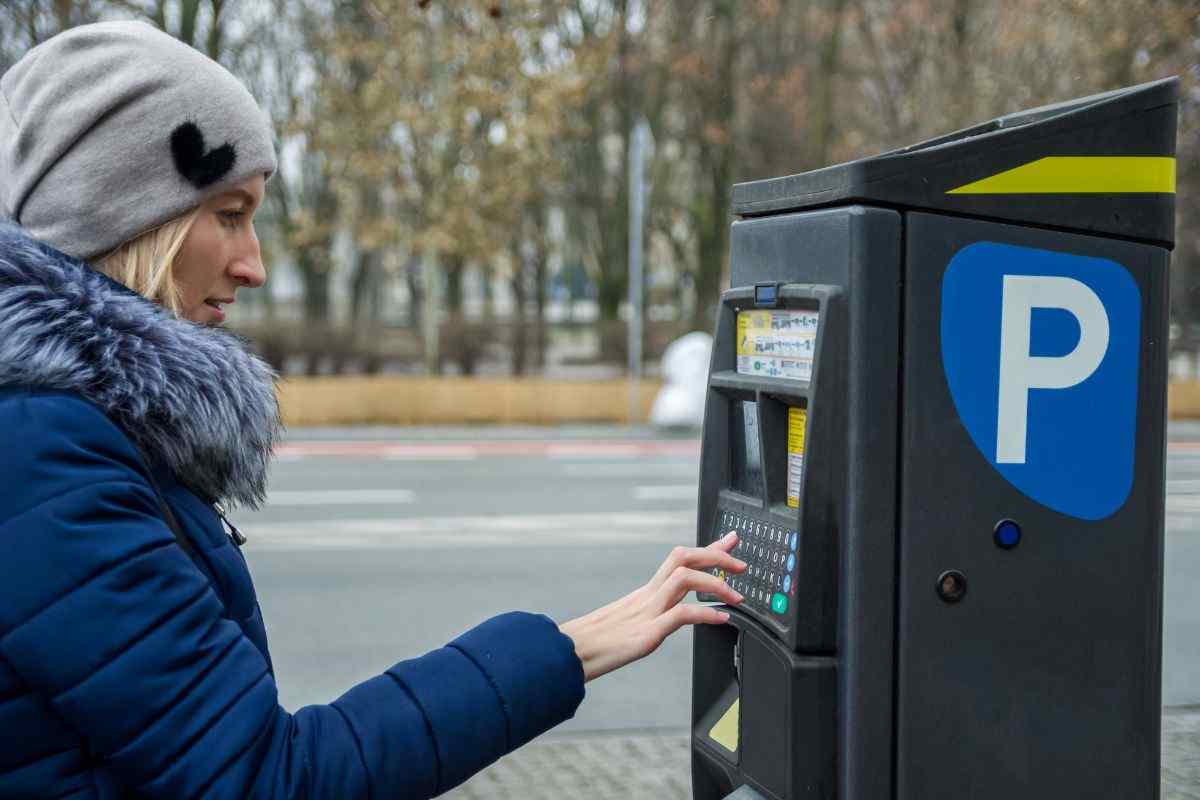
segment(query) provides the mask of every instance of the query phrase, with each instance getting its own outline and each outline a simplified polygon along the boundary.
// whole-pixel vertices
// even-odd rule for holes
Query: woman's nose
[[[266,271],[260,257],[238,259],[230,272],[238,282],[248,288],[257,288],[263,286],[266,281]]]
[[[256,236],[252,236],[251,241],[245,249],[234,262],[230,270],[232,277],[241,284],[249,288],[257,288],[263,286],[266,281],[266,270],[262,261],[260,247]]]

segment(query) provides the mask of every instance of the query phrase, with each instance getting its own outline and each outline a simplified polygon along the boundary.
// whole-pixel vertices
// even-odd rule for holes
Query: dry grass
[[[1193,419],[1200,418],[1200,381],[1170,383],[1168,394],[1168,417],[1172,419]]]
[[[629,384],[625,379],[591,381],[493,378],[425,377],[291,378],[280,382],[280,403],[286,425],[294,426],[378,424],[383,425],[621,423],[629,422]],[[641,412],[638,422],[644,422],[660,386],[658,381],[641,381],[639,395]]]

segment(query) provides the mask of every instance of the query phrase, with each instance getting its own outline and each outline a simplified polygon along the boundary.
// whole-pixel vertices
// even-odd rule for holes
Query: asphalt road
[[[1164,593],[1163,700],[1165,706],[1200,706],[1200,441],[1192,439],[1190,425],[1187,440],[1181,441],[1182,426],[1176,426],[1176,439],[1169,447],[1167,474],[1167,502]]]
[[[333,700],[343,691],[400,660],[420,655],[492,615],[512,609],[538,611],[559,622],[605,604],[645,582],[673,545],[693,542],[699,443],[613,429],[297,430],[280,449],[272,472],[270,502],[262,512],[233,514],[249,540],[246,549],[270,635],[282,703],[289,709]],[[1180,428],[1169,454],[1164,665],[1164,705],[1200,705],[1200,431]],[[685,729],[690,709],[690,631],[671,636],[654,656],[591,683],[579,713],[555,732]]]

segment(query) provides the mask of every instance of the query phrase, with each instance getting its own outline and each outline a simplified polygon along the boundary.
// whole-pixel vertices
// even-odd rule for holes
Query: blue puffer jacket
[[[245,561],[212,507],[219,500],[254,505],[263,499],[269,454],[278,426],[271,372],[233,336],[175,319],[91,269],[31,239],[16,225],[0,226],[0,798],[291,798],[425,798],[437,795],[574,714],[584,695],[582,667],[570,640],[544,615],[515,612],[492,618],[443,647],[355,686],[334,702],[289,713],[279,706],[264,628]],[[194,560],[176,542],[155,495],[156,483],[195,551]]]

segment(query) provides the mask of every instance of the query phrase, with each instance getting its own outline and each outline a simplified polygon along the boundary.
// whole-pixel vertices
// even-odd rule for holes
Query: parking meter
[[[706,399],[697,541],[702,546],[736,530],[746,573],[714,572],[747,597],[724,626],[697,626],[694,632],[692,766],[694,797],[864,800],[1158,798],[1159,788],[1168,267],[1174,236],[1176,81],[1172,79],[1019,113],[897,151],[808,173],[734,186],[730,289],[721,295]]]

